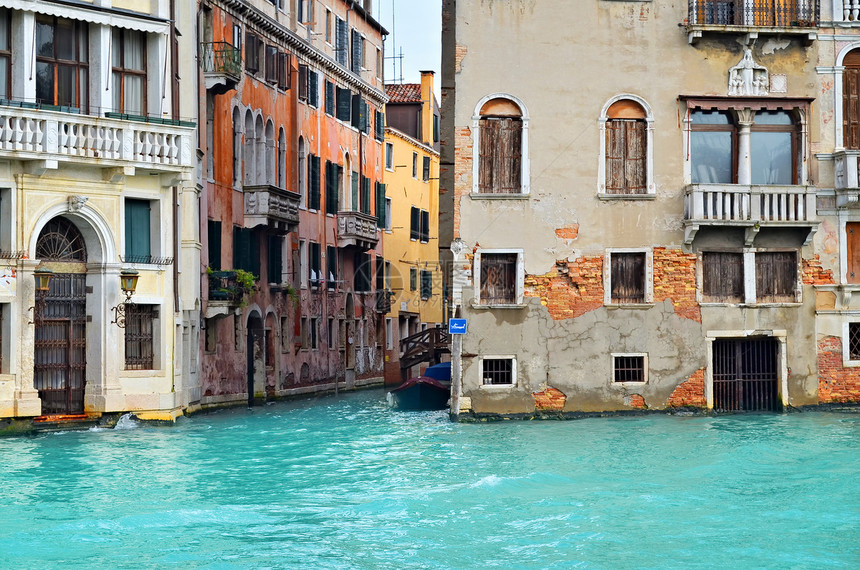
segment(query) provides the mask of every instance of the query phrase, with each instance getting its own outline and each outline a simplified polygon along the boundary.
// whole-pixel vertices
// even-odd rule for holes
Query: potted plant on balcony
[[[240,269],[217,271],[207,268],[207,273],[209,276],[209,301],[224,301],[233,302],[242,306],[247,302],[246,296],[256,289],[256,285],[257,277],[252,273],[248,271]]]

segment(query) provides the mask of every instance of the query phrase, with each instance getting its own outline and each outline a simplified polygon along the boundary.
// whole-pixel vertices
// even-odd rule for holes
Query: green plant
[[[286,284],[283,289],[283,292],[289,297],[293,304],[299,304],[299,297],[297,289],[290,284]]]
[[[236,269],[235,272],[236,282],[239,288],[240,288],[246,293],[253,291],[255,289],[257,278],[253,273],[240,269]]]

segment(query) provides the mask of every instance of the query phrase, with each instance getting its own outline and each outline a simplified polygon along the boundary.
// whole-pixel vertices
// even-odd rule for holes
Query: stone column
[[[739,131],[738,138],[738,164],[737,183],[740,185],[751,185],[750,133],[753,122],[754,112],[748,108],[737,110]]]

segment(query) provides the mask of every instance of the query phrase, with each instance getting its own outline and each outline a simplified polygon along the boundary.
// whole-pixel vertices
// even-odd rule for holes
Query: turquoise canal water
[[[175,427],[153,427],[122,420],[120,428],[0,439],[0,563],[4,568],[484,568],[669,568],[812,568],[860,566],[860,414],[807,413],[705,417],[643,416],[568,421],[451,424],[444,412],[398,413],[387,408],[381,390],[312,401],[280,404],[183,418]]]

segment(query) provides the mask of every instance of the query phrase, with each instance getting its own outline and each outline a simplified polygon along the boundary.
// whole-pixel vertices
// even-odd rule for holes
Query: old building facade
[[[205,157],[201,223],[204,332],[202,339],[202,406],[228,404],[382,382],[384,326],[377,300],[375,275],[382,264],[378,211],[384,206],[382,150],[384,133],[382,71],[382,38],[386,32],[372,16],[372,2],[302,0],[290,2],[207,0],[200,3],[201,57],[205,80],[200,90],[201,148]]]
[[[196,335],[199,321],[198,278],[182,269],[198,266],[197,189],[193,179],[194,99],[180,97],[178,78],[184,76],[186,89],[195,83],[194,63],[179,64],[178,51],[194,48],[192,29],[183,39],[177,32],[192,14],[164,0],[143,3],[121,0],[88,2],[8,1],[0,2],[0,249],[4,267],[0,296],[2,315],[2,364],[0,370],[0,417],[79,417],[131,410],[146,418],[171,419],[196,397],[198,358]],[[136,290],[124,294],[121,276],[138,278]],[[51,278],[37,292],[34,276]]]
[[[858,399],[858,308],[854,284],[857,179],[853,137],[856,95],[853,72],[857,14],[848,1],[733,2],[593,1],[564,4],[541,2],[471,2],[445,0],[443,11],[442,233],[451,241],[454,309],[469,322],[461,353],[460,410],[476,414],[521,414],[691,407],[721,410],[772,409]]]

